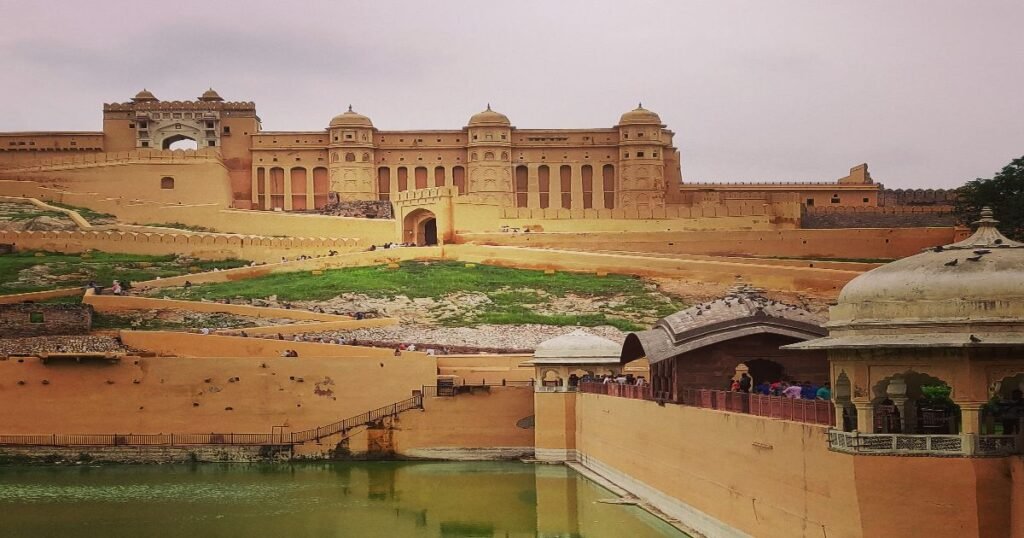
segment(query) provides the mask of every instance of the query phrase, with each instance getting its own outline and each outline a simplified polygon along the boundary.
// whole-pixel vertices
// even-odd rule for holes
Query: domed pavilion
[[[1024,387],[1024,243],[1009,240],[998,231],[991,209],[984,208],[975,233],[963,241],[931,249],[869,271],[846,284],[831,312],[828,337],[784,346],[788,349],[828,350],[838,423],[855,435],[835,432],[829,437],[834,449],[861,452],[917,452],[959,455],[1013,453],[1021,449],[1020,416],[1024,411],[1019,391]]]

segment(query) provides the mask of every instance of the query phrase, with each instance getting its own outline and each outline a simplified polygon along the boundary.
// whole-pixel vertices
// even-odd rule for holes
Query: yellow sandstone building
[[[194,101],[162,101],[145,89],[128,102],[104,104],[102,132],[46,132],[0,133],[0,166],[10,167],[46,158],[85,154],[171,149],[173,143],[191,139],[199,150],[216,148],[230,176],[233,206],[239,208],[306,210],[324,208],[332,191],[343,200],[393,200],[402,193],[447,186],[481,203],[513,208],[579,210],[635,208],[641,212],[682,204],[689,205],[702,196],[728,191],[751,198],[782,189],[813,205],[876,205],[878,191],[864,165],[854,168],[850,175],[834,183],[778,185],[754,188],[738,184],[682,186],[679,152],[673,141],[674,134],[656,113],[639,106],[625,113],[610,127],[578,129],[519,129],[507,117],[489,108],[471,116],[462,129],[391,131],[377,129],[369,118],[350,109],[332,118],[323,131],[263,131],[253,102],[227,102],[210,88]]]

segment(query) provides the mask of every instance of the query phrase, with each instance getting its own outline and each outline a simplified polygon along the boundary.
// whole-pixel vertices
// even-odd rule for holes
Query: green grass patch
[[[263,298],[274,295],[283,300],[327,300],[344,293],[360,293],[374,297],[390,297],[402,295],[412,298],[440,297],[454,292],[479,292],[503,296],[498,302],[513,302],[516,297],[514,290],[526,289],[539,290],[553,296],[572,294],[587,296],[645,292],[643,279],[631,276],[615,275],[599,278],[594,275],[562,272],[546,276],[543,271],[514,269],[482,265],[470,269],[458,262],[403,262],[397,270],[381,266],[335,269],[325,271],[323,275],[311,275],[307,273],[281,273],[241,281],[206,284],[194,287],[188,291],[177,289],[160,291],[164,295],[195,299],[246,298]]]
[[[90,209],[57,202],[45,202],[49,205],[75,211],[86,220],[91,222],[94,220],[117,220],[115,215],[97,212]]]
[[[647,327],[637,321],[666,316],[686,306],[675,298],[656,291],[641,278],[624,275],[597,276],[593,274],[561,272],[550,274],[539,271],[480,265],[470,268],[459,262],[403,262],[397,270],[381,266],[326,270],[321,276],[304,273],[281,273],[240,281],[196,285],[187,290],[182,288],[162,288],[158,295],[181,299],[210,300],[241,298],[258,299],[275,296],[282,301],[326,301],[345,293],[353,293],[379,298],[403,297],[441,300],[456,293],[475,293],[487,295],[488,302],[462,307],[454,300],[457,312],[445,312],[445,308],[436,306],[426,309],[444,326],[468,326],[480,324],[527,324],[592,326],[611,325],[627,331],[640,330]],[[602,306],[583,312],[562,311],[553,303],[562,298],[587,299],[598,305],[613,303],[614,307]]]
[[[98,252],[82,254],[69,254],[46,252],[23,251],[0,256],[0,294],[19,293],[85,285],[89,280],[108,287],[115,279],[125,282],[135,282],[173,276],[188,273],[191,266],[205,271],[215,268],[225,269],[247,265],[244,260],[198,261],[180,259],[173,256],[152,256]]]
[[[175,222],[171,223],[154,223],[146,224],[143,226],[169,228],[187,231],[196,232],[217,233],[217,230],[201,226],[188,225],[182,223]]]

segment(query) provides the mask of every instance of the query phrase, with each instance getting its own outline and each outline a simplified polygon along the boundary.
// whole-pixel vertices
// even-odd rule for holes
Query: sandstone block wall
[[[26,447],[6,446],[0,447],[0,462],[17,463],[108,463],[133,464],[196,463],[246,463],[267,462],[287,460],[291,454],[289,447],[233,446],[198,446],[108,446],[58,447],[30,446]]]
[[[88,305],[74,304],[43,304],[24,303],[20,304],[0,304],[0,338],[7,337],[20,337],[87,334],[90,330],[92,318],[92,307]]]
[[[805,207],[800,226],[805,229],[893,228],[953,227],[957,222],[949,206],[898,206],[896,207],[867,207],[863,208],[847,207]]]

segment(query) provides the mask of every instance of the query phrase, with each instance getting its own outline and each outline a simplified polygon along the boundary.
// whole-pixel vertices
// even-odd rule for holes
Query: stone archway
[[[198,143],[196,139],[182,134],[177,134],[166,138],[162,142],[162,149],[167,150],[198,150]]]
[[[404,242],[413,244],[417,246],[428,246],[437,245],[439,242],[437,222],[437,217],[433,212],[423,208],[419,208],[409,213],[403,220],[403,238]]]

